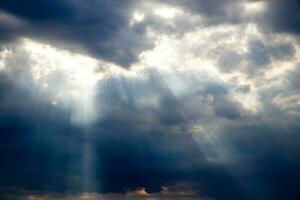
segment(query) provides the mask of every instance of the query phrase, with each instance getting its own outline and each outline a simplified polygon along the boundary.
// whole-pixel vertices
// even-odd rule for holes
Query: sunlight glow
[[[145,16],[145,14],[141,12],[136,11],[135,13],[134,11],[133,18],[135,22],[140,22],[144,20]]]
[[[91,123],[95,117],[96,113],[94,111],[93,104],[96,82],[102,78],[102,73],[94,73],[99,62],[89,57],[58,49],[46,44],[39,43],[33,40],[25,39],[24,42],[24,47],[30,54],[32,61],[31,71],[34,82],[42,88],[51,97],[50,101],[52,105],[57,106],[70,107],[72,112],[71,121],[77,124],[84,124]]]
[[[175,17],[177,15],[182,12],[182,11],[176,8],[164,7],[160,7],[154,10],[154,14],[155,14],[160,17],[166,19],[171,19]]]
[[[9,50],[5,49],[2,51],[0,51],[0,72],[3,70],[5,70],[5,61],[4,61],[6,57],[10,55],[11,54],[13,53]]]
[[[265,9],[266,5],[266,2],[264,1],[248,1],[244,3],[244,6],[246,10],[246,12],[253,13],[261,12]]]

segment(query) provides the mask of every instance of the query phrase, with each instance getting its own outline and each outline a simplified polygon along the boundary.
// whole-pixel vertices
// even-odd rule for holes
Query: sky
[[[300,158],[300,0],[94,0],[0,0],[0,199],[9,200],[209,200],[300,200]]]

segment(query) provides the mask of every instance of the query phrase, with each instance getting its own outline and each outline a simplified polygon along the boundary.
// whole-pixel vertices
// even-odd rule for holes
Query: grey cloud
[[[241,85],[236,87],[235,90],[236,91],[244,93],[246,93],[250,91],[251,91],[251,89],[250,85],[246,84],[245,85]]]
[[[229,73],[234,71],[239,70],[243,71],[249,75],[253,75],[257,70],[268,67],[271,62],[276,61],[283,61],[291,59],[295,56],[295,48],[293,43],[289,42],[270,42],[265,38],[257,39],[253,38],[248,41],[248,47],[247,53],[241,53],[230,50],[224,50],[220,55],[217,63],[219,68],[222,72]],[[246,68],[243,64],[244,62],[247,63]]]
[[[217,101],[217,102],[215,106],[215,113],[220,116],[233,120],[241,118],[241,107],[238,102],[229,101],[229,100],[224,99]]]
[[[274,59],[281,60],[286,60],[294,56],[295,52],[295,46],[294,48],[293,44],[288,43],[285,43],[281,44],[275,45],[271,47],[270,48],[270,53]]]
[[[181,7],[187,10],[196,14],[199,14],[205,17],[205,21],[206,25],[209,25],[223,23],[229,23],[236,24],[241,23],[243,19],[243,15],[241,14],[243,9],[242,5],[243,1],[235,0],[230,0],[220,1],[216,0],[208,1],[202,0],[198,1],[188,0],[179,0],[173,1],[165,0],[161,0],[161,1]]]
[[[262,41],[258,40],[251,40],[248,45],[249,45],[249,57],[250,61],[252,61],[254,65],[260,67],[258,66],[263,66],[269,63],[270,61],[270,59],[267,52],[267,48],[265,46]]]
[[[213,95],[220,96],[228,94],[228,88],[221,82],[217,82],[217,81],[215,82],[208,82],[205,86],[204,93],[207,94]]]
[[[136,3],[130,0],[120,2],[96,1],[92,0],[88,2],[78,1],[74,2],[68,1],[49,1],[37,2],[33,0],[21,3],[17,1],[2,1],[0,5],[0,10],[4,10],[9,15],[15,16],[25,23],[13,27],[3,26],[0,33],[2,40],[10,38],[27,37],[53,43],[59,46],[77,51],[91,54],[93,56],[102,58],[102,59],[116,63],[126,68],[138,60],[138,54],[144,49],[151,47],[151,42],[146,39],[142,33],[130,28],[129,24],[132,11]],[[5,21],[0,23],[5,25]]]
[[[253,40],[249,42],[249,58],[255,65],[262,66],[267,64],[271,62],[271,59],[278,60],[286,60],[293,57],[295,53],[295,49],[292,43],[277,43],[269,45],[265,45],[262,41],[257,40]]]
[[[224,51],[219,58],[218,63],[219,66],[221,70],[225,72],[229,72],[233,69],[236,69],[239,65],[241,62],[243,58],[243,56],[233,51]]]
[[[293,70],[287,74],[286,78],[288,82],[293,89],[298,89],[300,86],[300,81],[299,77],[300,73],[300,65],[298,64],[297,63],[294,69],[295,70]]]

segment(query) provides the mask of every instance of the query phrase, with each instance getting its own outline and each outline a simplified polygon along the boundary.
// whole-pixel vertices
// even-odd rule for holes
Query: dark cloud
[[[260,198],[264,199],[280,199],[284,198],[293,199],[299,199],[299,194],[296,189],[299,176],[299,174],[296,169],[299,168],[299,153],[297,153],[299,148],[299,142],[297,134],[299,131],[299,125],[290,126],[288,130],[274,125],[263,124],[255,125],[250,122],[245,126],[237,126],[228,128],[225,132],[232,133],[230,140],[231,140],[239,152],[241,152],[246,160],[247,165],[244,169],[238,170],[239,178],[244,179],[245,183],[249,180],[247,187],[251,187],[247,191],[251,191]],[[261,190],[256,190],[258,185]],[[291,141],[295,139],[297,140],[297,142]]]
[[[2,75],[1,80],[1,118],[0,128],[3,138],[0,149],[1,167],[1,186],[13,185],[35,191],[53,191],[60,192],[71,191],[75,192],[84,191],[84,185],[85,175],[82,164],[85,160],[85,141],[89,141],[91,151],[94,156],[93,169],[86,169],[92,171],[96,187],[85,189],[102,192],[114,192],[119,193],[131,188],[146,187],[148,192],[158,192],[162,186],[170,182],[186,181],[193,178],[194,167],[201,164],[199,151],[192,137],[185,134],[180,135],[162,132],[156,128],[145,130],[139,127],[138,121],[132,121],[136,118],[128,119],[124,116],[112,119],[108,117],[87,130],[82,129],[70,124],[68,114],[46,102],[40,101],[33,96],[16,85],[7,78]],[[123,104],[118,110],[120,114],[128,109],[137,114],[142,114],[135,108]],[[190,159],[191,166],[185,164],[186,159]],[[108,100],[112,100],[112,96],[107,96]],[[88,133],[87,139],[85,133]]]
[[[164,186],[185,182],[192,184],[193,191],[200,196],[207,196],[217,199],[281,199],[285,196],[291,199],[297,199],[295,184],[299,175],[297,168],[298,164],[297,143],[289,139],[285,139],[283,132],[289,134],[288,138],[295,138],[298,127],[290,127],[289,131],[266,125],[256,126],[252,119],[245,125],[234,124],[223,131],[224,143],[229,143],[238,154],[243,156],[243,160],[231,165],[210,162],[202,149],[209,145],[212,151],[219,148],[219,142],[212,140],[198,143],[186,128],[192,122],[185,116],[187,105],[193,101],[172,96],[167,86],[162,81],[155,71],[150,77],[150,83],[145,84],[122,77],[109,80],[98,86],[100,91],[98,99],[99,106],[105,106],[103,118],[87,128],[81,128],[71,124],[68,113],[37,98],[20,87],[2,74],[1,80],[1,121],[0,126],[2,137],[0,150],[1,166],[0,172],[1,176],[0,182],[1,188],[10,185],[38,192],[38,195],[49,195],[49,191],[61,194],[71,194],[85,192],[122,193],[144,187],[148,193],[159,193]],[[237,110],[239,105],[228,99],[228,89],[218,83],[210,83],[202,91],[215,97],[216,114],[229,119],[236,119],[244,117]],[[152,91],[148,89],[152,96],[158,96],[158,104],[153,107],[139,107],[139,101],[143,96],[148,97],[145,89],[151,85]],[[277,178],[290,185],[279,191],[280,184]],[[10,199],[6,192],[1,192],[5,199]],[[84,185],[87,178],[92,185]],[[196,98],[200,95],[199,91],[196,96],[189,98]],[[170,197],[160,197],[165,200]],[[170,191],[176,192],[174,188]]]
[[[17,17],[20,23],[14,23],[14,26],[7,26],[5,18],[0,21],[4,26],[0,33],[2,40],[19,37],[26,37],[38,39],[44,41],[53,43],[64,48],[71,48],[76,51],[86,52],[92,55],[118,64],[125,68],[130,66],[134,62],[138,61],[138,55],[142,50],[151,46],[151,43],[146,39],[142,33],[130,28],[130,18],[136,2],[129,0],[120,2],[110,1],[98,1],[90,0],[89,2],[83,1],[44,1],[42,2],[33,0],[24,2],[14,1],[1,1],[0,6],[0,10],[4,11],[11,18]]]
[[[55,193],[47,194],[43,194],[27,191],[21,188],[15,188],[11,187],[5,188],[1,188],[2,193],[1,197],[7,200],[36,199],[62,200],[71,200],[69,199],[76,200],[82,199],[91,200],[123,200],[129,198],[133,200],[148,200],[155,199],[162,200],[160,199],[167,200],[175,199],[184,200],[214,200],[213,198],[207,197],[198,197],[193,193],[192,189],[187,186],[184,188],[178,185],[169,187],[170,186],[163,187],[163,189],[160,193],[149,194],[144,191],[144,188],[140,188],[136,190],[129,191],[125,194],[110,194],[88,193],[82,193],[75,195],[63,195]]]
[[[69,1],[45,1],[39,2],[41,1],[30,0],[25,2],[21,2],[4,0],[0,2],[0,7],[4,10],[18,16],[24,17],[25,19],[39,21],[49,20],[53,21],[57,21],[66,20],[72,13],[71,2]]]
[[[49,94],[42,91],[40,83],[35,83],[30,66],[34,64],[29,53],[20,47],[17,38],[22,37],[30,37],[76,51],[84,52],[127,67],[138,59],[138,54],[143,50],[152,46],[144,34],[149,26],[166,34],[179,31],[178,38],[187,30],[193,30],[193,24],[184,23],[181,18],[175,20],[179,28],[161,24],[159,18],[153,14],[138,25],[130,25],[130,16],[138,2],[132,0],[120,1],[49,1],[0,1],[0,39],[2,44],[1,51],[9,50],[10,55],[0,59],[5,66],[0,72],[0,198],[7,200],[28,198],[73,199],[86,197],[92,199],[197,199],[201,200],[216,199],[243,199],[247,200],[284,199],[297,200],[300,196],[297,188],[300,176],[299,134],[299,69],[298,65],[280,78],[284,84],[263,83],[266,87],[260,87],[256,80],[264,77],[253,72],[250,80],[241,79],[242,84],[235,80],[214,73],[210,76],[191,70],[192,75],[176,74],[174,80],[182,81],[182,89],[169,79],[172,75],[155,70],[142,71],[135,76],[119,73],[104,78],[98,82],[95,88],[96,93],[92,109],[98,116],[90,125],[72,123],[72,106],[51,103],[51,98],[63,84],[66,77],[58,72],[53,73],[46,78],[49,89]],[[296,44],[278,41],[274,42],[251,36],[245,47],[247,53],[226,49],[217,56],[213,55],[220,70],[230,76],[232,72],[242,73],[240,64],[245,60],[250,64],[244,69],[247,73],[253,69],[266,69],[274,60],[279,61],[292,59],[296,53]],[[177,1],[157,1],[182,8],[187,12],[204,16],[206,25],[225,23],[238,24],[243,20],[241,2],[237,0],[214,1]],[[274,31],[296,33],[298,2],[290,0],[285,4],[281,0],[267,1],[267,10],[263,12],[264,20],[258,22]],[[250,111],[243,106],[245,102],[233,95],[249,95],[251,101],[251,92],[256,94],[261,107]],[[288,12],[287,7],[296,12]],[[287,17],[292,17],[291,21],[287,22]]]
[[[276,0],[268,1],[269,0],[265,1],[267,3],[267,7],[260,20],[262,21],[263,25],[262,27],[270,30],[276,32],[285,32],[294,34],[298,34],[300,29],[299,30],[300,17],[299,13],[300,7],[300,2],[297,0]]]
[[[240,103],[229,101],[224,99],[222,100],[217,102],[215,106],[215,113],[218,115],[232,120],[237,119],[241,117],[241,110],[242,110],[239,104]]]

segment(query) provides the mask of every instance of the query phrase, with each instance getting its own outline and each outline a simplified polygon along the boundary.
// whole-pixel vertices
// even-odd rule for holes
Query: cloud
[[[116,199],[283,199],[298,199],[297,181],[299,177],[299,143],[297,139],[299,115],[299,48],[294,18],[286,27],[276,17],[286,14],[281,8],[282,1],[270,1],[149,1],[142,3],[130,0],[121,2],[88,0],[88,4],[82,1],[57,1],[29,2],[4,1],[0,3],[1,44],[0,61],[0,129],[1,135],[0,156],[1,160],[0,181],[1,189],[10,185],[24,189],[0,190],[4,199]],[[289,1],[283,8],[298,5]]]
[[[183,192],[185,191],[180,192],[182,193],[169,191],[171,189],[168,187],[163,187],[162,191],[158,193],[153,194],[141,193],[144,189],[136,190],[129,192],[125,194],[110,194],[88,193],[82,193],[74,195],[65,195],[65,196],[57,194],[40,194],[32,193],[23,189],[17,188],[5,188],[1,189],[3,193],[1,197],[3,197],[7,200],[17,200],[21,199],[32,200],[40,199],[55,200],[71,200],[69,199],[75,200],[79,199],[94,200],[107,200],[105,199],[114,200],[120,200],[129,198],[135,200],[140,200],[144,199],[146,200],[161,199],[168,200],[176,198],[176,199],[191,200],[213,200],[212,198],[206,197],[198,197],[194,195]],[[174,186],[174,188],[176,187],[178,186]]]
[[[295,0],[290,0],[286,1],[282,0],[276,0],[272,1],[265,1],[267,5],[267,7],[260,20],[263,24],[263,28],[266,28],[272,31],[279,32],[284,32],[294,34],[300,33],[298,28],[299,26],[300,17],[298,13],[300,7],[299,6],[299,1]]]
[[[241,13],[243,12],[237,12],[237,10],[244,10],[242,5],[243,1],[235,0],[228,0],[220,2],[220,1],[215,0],[207,2],[208,1],[201,0],[196,2],[191,0],[185,1],[180,0],[172,1],[165,1],[163,0],[163,2],[169,3],[183,8],[190,12],[204,16],[206,21],[209,26],[209,24],[224,23],[240,23],[243,17]]]
[[[137,32],[129,27],[129,23],[133,6],[136,4],[131,0],[119,2],[95,1],[92,0],[88,3],[81,1],[74,2],[66,0],[62,1],[50,1],[36,2],[35,0],[21,3],[14,1],[2,1],[0,5],[0,10],[4,11],[9,18],[16,18],[25,22],[24,25],[15,23],[13,27],[7,26],[7,22],[4,17],[0,24],[4,24],[1,32],[2,38],[14,38],[27,37],[42,40],[59,45],[65,48],[71,48],[80,52],[86,52],[92,55],[118,64],[126,68],[138,60],[138,55],[142,50],[151,46],[142,34]]]
[[[33,0],[22,3],[6,0],[1,2],[0,6],[1,14],[1,25],[0,38],[5,41],[16,38],[27,37],[44,41],[66,48],[89,54],[97,58],[101,58],[127,68],[138,61],[140,53],[147,49],[153,48],[154,44],[148,34],[149,29],[156,29],[174,34],[177,31],[183,33],[198,26],[208,27],[223,24],[240,25],[248,23],[257,23],[261,29],[269,28],[276,31],[297,32],[297,30],[293,30],[297,25],[297,16],[298,2],[295,0],[290,0],[286,3],[280,0],[272,1],[246,1],[242,0],[210,1],[159,1],[155,0],[144,3],[132,0],[128,0],[116,3],[116,2],[99,1],[91,0],[87,3],[82,1],[73,2],[68,0],[60,1],[49,1],[37,2]],[[159,8],[167,8],[176,10],[175,15],[169,20],[173,23],[164,23],[165,20],[154,14]],[[138,13],[144,17],[140,21],[133,23],[134,19],[134,13]],[[295,12],[286,12],[286,10],[295,10]],[[186,20],[187,15],[192,20]],[[163,13],[168,12],[164,9]],[[197,15],[200,16],[196,21]]]

